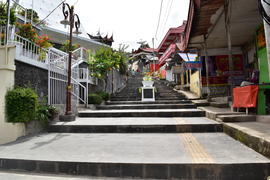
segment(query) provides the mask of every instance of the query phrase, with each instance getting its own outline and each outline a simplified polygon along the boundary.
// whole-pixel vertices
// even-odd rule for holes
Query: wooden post
[[[207,94],[207,100],[210,101],[211,101],[211,93],[209,85],[209,72],[208,61],[208,57],[207,46],[206,39],[204,36],[204,46],[203,44],[205,59],[206,75],[207,91],[208,96]]]

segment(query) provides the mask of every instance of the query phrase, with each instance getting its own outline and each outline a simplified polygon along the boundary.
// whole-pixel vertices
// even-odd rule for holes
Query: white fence
[[[66,100],[66,95],[65,97],[66,92],[68,72],[68,54],[58,50],[54,48],[51,48],[48,53],[48,67],[49,65],[48,72],[48,83],[49,91],[48,93],[50,98],[49,99],[49,104],[55,105],[58,104],[65,104]],[[71,62],[72,69],[72,73],[71,71],[72,76],[71,80],[72,88],[72,92],[73,98],[77,103],[80,102],[86,105],[87,107],[88,101],[88,84],[86,83],[85,85],[81,83],[80,76],[80,70],[79,66],[80,62],[86,60],[81,56],[84,48],[80,48],[80,49],[75,50],[76,56],[76,58],[72,57],[72,64]]]
[[[8,45],[16,45],[16,59],[25,63],[28,63],[32,65],[47,69],[48,71],[48,104],[53,105],[61,105],[66,104],[66,96],[68,64],[68,54],[64,52],[54,48],[45,49],[32,42],[27,39],[20,36],[16,34],[14,28],[10,27],[8,38]],[[91,83],[91,79],[88,74],[84,74],[81,76],[82,71],[87,72],[87,70],[82,70],[79,68],[79,64],[87,60],[88,56],[88,51],[84,48],[80,48],[75,50],[72,54],[72,64],[71,62],[72,70],[72,91],[73,99],[76,104],[80,102],[87,105],[88,97],[88,83]],[[0,29],[0,46],[5,44],[6,31],[5,27],[1,26]],[[79,79],[81,77],[84,79]],[[84,81],[86,79],[89,81]]]

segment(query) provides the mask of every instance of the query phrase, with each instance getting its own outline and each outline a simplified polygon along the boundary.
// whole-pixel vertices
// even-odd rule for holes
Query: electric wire
[[[74,6],[80,1],[78,0],[72,5]]]
[[[44,18],[38,23],[35,25],[37,26],[43,23],[51,14],[63,4],[66,0],[64,0],[55,8]]]
[[[173,2],[173,0],[171,0],[170,3],[168,11],[166,16],[165,21],[163,25],[162,32],[161,30],[162,34],[163,34],[165,30],[168,19],[169,15],[170,15]]]
[[[159,13],[158,22],[155,35],[155,38],[157,38],[157,33],[159,28],[161,15],[162,13],[163,4],[163,0],[161,0],[160,9]]]

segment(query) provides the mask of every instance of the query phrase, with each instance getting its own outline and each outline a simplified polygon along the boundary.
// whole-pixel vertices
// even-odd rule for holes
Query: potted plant
[[[142,83],[144,87],[152,87],[154,83],[154,82],[151,76],[144,76],[143,79]]]

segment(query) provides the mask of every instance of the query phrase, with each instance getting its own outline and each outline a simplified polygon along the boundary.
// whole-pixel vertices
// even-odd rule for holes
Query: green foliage
[[[93,93],[90,93],[88,97],[88,103],[91,104],[97,104],[97,105],[102,103],[102,99],[103,100],[101,96],[97,94]]]
[[[41,123],[43,127],[48,127],[49,123],[49,121],[53,119],[58,112],[55,107],[42,103],[38,105],[37,110],[35,116],[35,120],[40,121],[40,123]]]
[[[127,62],[127,57],[124,52],[113,51],[111,48],[99,48],[101,49],[97,50],[95,54],[89,52],[89,58],[88,63],[92,73],[91,76],[97,77],[99,78],[104,77],[107,73],[109,71],[113,69],[114,69],[118,70],[121,74],[125,74],[127,69],[126,60]]]
[[[4,2],[0,2],[0,25],[5,25],[7,24],[6,19],[7,21],[7,8],[5,3]],[[14,25],[16,21],[15,9],[16,8],[12,7],[10,9],[10,24],[13,25]]]
[[[17,34],[33,42],[36,42],[37,40],[38,35],[37,34],[35,30],[32,25],[33,24],[27,23],[28,24],[23,24],[17,23],[17,26],[18,30]]]
[[[6,98],[6,113],[7,121],[10,122],[14,123],[23,122],[25,123],[35,119],[36,112],[38,104],[38,100],[37,102],[38,97],[36,93],[30,88],[16,88],[8,91],[5,98]]]
[[[98,92],[97,94],[102,97],[103,100],[108,101],[110,98],[110,94],[106,92],[102,91]]]
[[[39,22],[39,18],[38,13],[34,10],[30,9],[28,9],[26,10],[27,14],[27,19],[29,19],[30,20],[32,16],[32,12],[33,14],[33,21],[34,23],[38,23]],[[25,15],[25,11],[23,8],[22,10],[18,12],[18,13],[24,17]]]
[[[63,43],[61,48],[59,49],[61,50],[68,53],[69,51],[69,40],[65,40],[67,41],[63,41],[65,42]],[[78,44],[73,44],[71,50],[72,51],[73,51],[79,48],[81,46]]]

